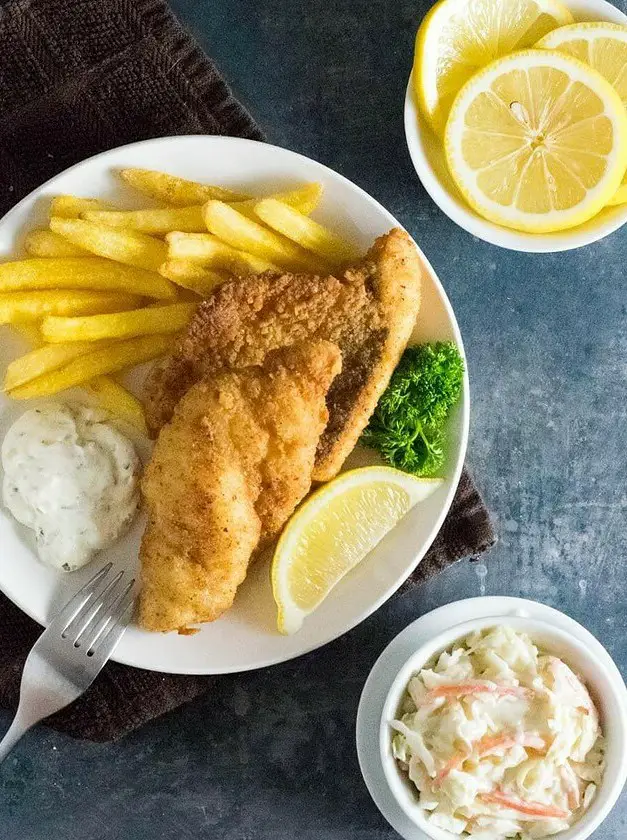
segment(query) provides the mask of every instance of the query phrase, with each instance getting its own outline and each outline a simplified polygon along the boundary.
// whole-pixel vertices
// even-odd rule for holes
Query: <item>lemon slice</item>
[[[569,25],[555,30],[540,40],[536,46],[545,49],[556,49],[581,60],[595,69],[610,82],[621,98],[623,103],[627,108],[627,27],[605,22],[594,22]],[[624,178],[621,186],[608,204],[621,204],[627,202],[627,178]]]
[[[421,109],[437,133],[443,132],[446,119],[455,96],[471,75],[495,59],[516,50],[533,46],[541,37],[553,29],[573,22],[573,18],[568,8],[558,0],[440,0],[426,16],[417,33],[413,78],[414,87]]]
[[[345,574],[357,565],[414,505],[427,497],[442,484],[442,480],[419,478],[389,467],[368,467],[346,472],[314,493],[297,511],[287,525],[277,545],[273,559],[271,576],[274,597],[278,607],[278,630],[290,635],[300,628],[305,617],[317,607]]]
[[[615,194],[608,200],[607,204],[608,206],[619,205],[627,203],[627,175],[623,180],[621,184]]]
[[[627,169],[627,113],[616,91],[600,74],[580,61],[557,51],[527,50],[499,59],[480,71],[462,88],[452,107],[445,133],[445,152],[450,171],[466,201],[482,216],[505,227],[533,233],[559,231],[581,224],[596,214],[614,195]]]

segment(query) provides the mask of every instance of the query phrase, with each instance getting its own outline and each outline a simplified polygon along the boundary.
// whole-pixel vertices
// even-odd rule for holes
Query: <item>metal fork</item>
[[[134,578],[123,584],[124,571],[119,572],[108,584],[106,580],[114,564],[108,563],[78,592],[50,623],[38,639],[27,657],[22,675],[19,705],[12,724],[0,743],[0,761],[1,763],[20,738],[37,722],[70,704],[87,690],[111,656],[120,641],[132,614]]]

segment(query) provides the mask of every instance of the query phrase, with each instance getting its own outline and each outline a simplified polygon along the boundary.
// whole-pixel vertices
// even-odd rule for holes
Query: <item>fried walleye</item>
[[[420,304],[421,266],[416,248],[405,232],[395,229],[377,240],[363,261],[336,277],[269,273],[227,281],[202,303],[172,357],[150,375],[148,394],[148,419],[153,432],[160,433],[142,484],[150,518],[141,549],[143,584],[140,605],[140,623],[149,630],[181,630],[196,622],[216,620],[231,605],[254,552],[277,537],[291,513],[308,492],[312,481],[331,480],[355,445],[411,336]]]
[[[336,475],[368,421],[410,337],[420,305],[421,265],[417,251],[410,237],[401,229],[394,229],[376,241],[363,261],[336,277],[269,273],[226,282],[202,303],[173,356],[163,365],[156,368],[148,384],[148,423],[154,434],[170,419],[178,402],[195,383],[225,370],[233,371],[261,364],[270,351],[310,339],[325,339],[338,345],[342,355],[342,372],[335,378],[327,397],[329,421],[320,438],[313,476],[314,480],[325,481]]]
[[[232,605],[237,587],[244,580],[252,552],[274,538],[310,488],[316,448],[329,416],[324,402],[330,385],[342,366],[338,346],[326,341],[311,341],[269,353],[262,367],[254,366],[238,372],[224,372],[193,385],[178,404],[171,422],[162,429],[141,485],[150,517],[140,550],[143,584],[140,600],[139,624],[152,631],[184,630],[191,623],[215,620]]]

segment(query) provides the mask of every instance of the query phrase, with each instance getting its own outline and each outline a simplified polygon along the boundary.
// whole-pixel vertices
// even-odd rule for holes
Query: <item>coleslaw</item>
[[[410,680],[398,717],[393,723],[392,747],[394,756],[419,792],[419,802],[429,823],[458,835],[466,833],[477,840],[512,838],[531,840],[556,834],[575,823],[592,802],[604,770],[604,743],[597,710],[582,680],[560,658],[538,650],[528,636],[504,625],[475,633],[442,653]]]

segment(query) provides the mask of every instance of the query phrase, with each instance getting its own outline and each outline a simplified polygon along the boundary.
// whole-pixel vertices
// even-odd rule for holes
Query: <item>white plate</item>
[[[238,593],[234,607],[216,623],[206,625],[194,636],[151,634],[131,625],[117,650],[115,660],[129,665],[172,673],[212,674],[243,671],[282,662],[322,646],[357,625],[388,599],[420,561],[435,537],[451,504],[463,464],[468,434],[468,383],[466,378],[463,397],[451,423],[451,457],[444,485],[405,519],[355,571],[350,574],[294,637],[282,637],[276,630],[276,613],[270,587],[267,563],[256,564]],[[399,223],[370,196],[343,177],[316,162],[292,152],[266,144],[236,138],[187,136],[150,140],[109,151],[70,168],[28,196],[0,221],[0,255],[6,258],[19,252],[20,241],[27,229],[45,224],[51,196],[62,193],[102,197],[130,207],[139,206],[138,195],[118,182],[112,173],[121,167],[140,167],[164,170],[180,176],[249,191],[254,194],[292,187],[303,181],[321,181],[325,188],[324,199],[315,216],[363,248]],[[110,559],[128,568],[136,568],[141,522],[137,523],[131,534],[85,569],[66,576],[44,567],[34,556],[29,534],[0,509],[0,588],[12,601],[41,624],[104,562]],[[422,255],[425,268],[423,300],[415,340],[452,339],[462,348],[461,336],[450,304],[431,266]],[[0,434],[27,407],[0,397]],[[0,360],[2,371],[10,359],[25,349],[4,332]],[[373,462],[357,451],[351,458],[351,464]]]
[[[615,682],[619,693],[625,696],[625,687],[619,671],[608,653],[594,636],[576,621],[563,613],[548,606],[531,600],[499,596],[484,596],[463,600],[442,606],[417,619],[391,641],[374,664],[362,691],[356,721],[356,740],[359,764],[364,780],[372,798],[386,820],[405,840],[430,840],[429,836],[411,820],[396,800],[389,787],[383,769],[379,740],[383,708],[392,684],[409,657],[423,645],[454,626],[478,619],[509,615],[547,622],[557,629],[565,632],[586,646]],[[606,811],[601,818],[605,816],[619,795],[624,777],[618,784]]]

